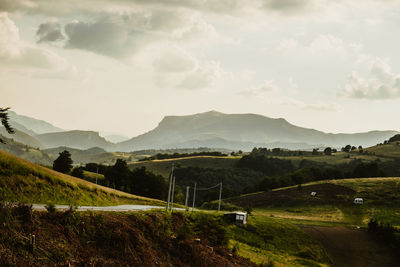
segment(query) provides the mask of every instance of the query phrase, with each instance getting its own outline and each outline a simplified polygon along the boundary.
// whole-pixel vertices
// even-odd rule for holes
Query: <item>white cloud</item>
[[[79,69],[71,64],[64,58],[60,56],[48,49],[43,48],[36,45],[27,43],[20,39],[19,29],[15,24],[8,16],[8,14],[3,12],[4,13],[0,13],[0,69],[3,71],[11,71],[36,78],[68,79],[81,80],[86,80],[89,76],[87,71]]]
[[[356,71],[352,72],[347,81],[343,95],[350,98],[367,99],[381,99],[400,98],[400,74],[394,73],[391,69],[390,65],[385,61],[379,58],[375,58],[371,63],[369,69],[368,76],[365,78],[361,77]]]
[[[153,61],[153,67],[156,72],[163,73],[176,73],[192,71],[197,67],[197,60],[186,51],[182,49],[175,46],[171,46]]]
[[[239,95],[248,96],[258,96],[262,95],[266,93],[277,92],[281,91],[278,85],[277,86],[274,80],[265,80],[261,85],[254,87],[248,88],[238,93]]]
[[[199,89],[208,88],[214,87],[219,81],[229,78],[231,74],[223,70],[217,62],[208,62],[201,65],[195,70],[189,73],[184,77],[182,81],[178,86],[179,88],[191,90]]]
[[[66,61],[62,58],[49,50],[37,47],[26,43],[20,39],[19,30],[13,21],[9,18],[7,13],[0,13],[0,57],[3,64],[7,64],[8,68],[12,67],[16,68],[21,67],[28,68],[51,69],[59,69],[65,67]]]
[[[297,100],[293,99],[289,99],[281,102],[282,105],[293,106],[306,110],[319,111],[332,112],[336,112],[342,109],[341,106],[335,103],[327,103],[319,101],[312,103],[307,103]]]
[[[301,44],[298,40],[294,39],[286,39],[281,41],[277,48],[278,51],[287,54],[296,54],[306,56],[318,56],[331,57],[332,55],[335,57],[346,58],[350,56],[357,55],[362,50],[362,46],[360,44],[350,43],[351,44],[346,43],[341,39],[335,36],[327,34],[329,35],[319,35],[315,37],[312,41],[307,44]]]

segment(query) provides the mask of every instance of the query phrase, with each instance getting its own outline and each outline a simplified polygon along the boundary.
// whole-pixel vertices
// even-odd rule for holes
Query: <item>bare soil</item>
[[[365,267],[381,267],[400,266],[400,256],[392,249],[382,242],[377,240],[368,233],[362,230],[348,228],[343,226],[334,227],[314,226],[303,226],[303,230],[313,238],[322,244],[330,255],[333,261],[333,266],[348,267],[356,267],[360,266]]]

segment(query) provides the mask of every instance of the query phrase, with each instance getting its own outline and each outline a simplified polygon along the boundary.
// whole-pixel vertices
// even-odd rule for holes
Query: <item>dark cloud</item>
[[[47,42],[55,42],[60,41],[65,39],[65,37],[62,32],[61,30],[61,26],[59,23],[55,22],[46,22],[48,23],[44,23],[40,24],[36,32],[36,34],[38,38],[38,43]]]
[[[140,49],[148,45],[156,42],[169,40],[174,38],[174,31],[182,27],[186,27],[185,21],[188,19],[188,14],[179,10],[173,11],[159,10],[149,11],[128,12],[109,14],[104,14],[93,21],[89,22],[76,20],[62,26],[55,22],[42,23],[36,32],[40,42],[53,42],[63,40],[63,44],[64,48],[73,49],[81,49],[116,58],[123,58],[131,56]]]

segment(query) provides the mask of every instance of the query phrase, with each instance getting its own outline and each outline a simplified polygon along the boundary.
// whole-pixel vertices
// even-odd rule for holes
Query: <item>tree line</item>
[[[99,179],[98,184],[120,190],[125,192],[142,196],[160,199],[164,199],[167,193],[167,183],[164,177],[155,174],[147,170],[143,167],[132,170],[129,169],[126,161],[118,158],[113,166],[109,166],[93,163],[89,163],[81,167],[72,168],[72,163],[71,154],[66,150],[58,154],[60,156],[53,162],[53,169],[63,173],[69,173],[73,176],[85,179],[84,170],[104,175],[104,179]]]

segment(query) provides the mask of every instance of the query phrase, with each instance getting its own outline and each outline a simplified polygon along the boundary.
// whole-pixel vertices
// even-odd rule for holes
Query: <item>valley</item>
[[[151,266],[172,264],[186,266],[203,257],[200,265],[250,266],[259,264],[269,266],[375,266],[383,262],[387,266],[395,266],[398,259],[394,251],[400,244],[400,211],[397,207],[400,203],[400,152],[396,132],[384,133],[384,139],[369,140],[357,137],[357,143],[344,143],[340,146],[313,145],[289,149],[282,144],[290,139],[272,140],[283,147],[262,147],[265,143],[250,143],[261,145],[246,150],[241,146],[204,142],[210,147],[192,147],[200,143],[179,145],[164,135],[165,146],[154,137],[171,125],[177,125],[179,130],[194,138],[189,129],[197,125],[207,129],[208,123],[202,126],[200,121],[214,121],[213,128],[223,118],[232,127],[235,117],[215,112],[187,116],[168,118],[147,135],[123,142],[157,142],[159,147],[133,146],[138,150],[127,152],[118,144],[111,143],[93,131],[63,131],[44,122],[48,133],[18,123],[19,130],[25,129],[24,139],[2,135],[5,143],[0,145],[0,221],[11,226],[0,230],[3,236],[0,240],[0,264],[26,264],[39,259],[38,265],[65,264],[78,265],[82,264],[107,265],[126,264],[133,262]],[[247,224],[243,226],[229,224],[223,218],[224,211],[245,210],[249,215]],[[172,170],[176,180],[174,184],[174,207],[179,207],[170,214],[164,211],[169,179]],[[72,163],[67,172],[61,173],[54,170],[54,162],[67,150]],[[100,255],[87,246],[93,243],[97,250],[103,251],[112,246],[116,251]],[[189,186],[187,200],[195,209],[184,212],[187,185]],[[217,213],[218,206],[219,183],[223,184],[221,194],[221,212]],[[32,235],[39,236],[34,246],[28,242]],[[354,198],[363,198],[363,205],[353,204]],[[287,125],[285,120],[271,120],[278,125]],[[129,210],[117,205],[127,205],[137,211]],[[140,207],[152,208],[152,211],[139,211]],[[290,142],[304,142],[306,139],[291,139]],[[151,246],[151,250],[143,251],[142,246]],[[183,249],[186,253],[178,256],[177,251]],[[193,202],[194,187],[198,188]],[[102,226],[95,230],[98,220]],[[376,132],[364,136],[377,136]],[[254,116],[246,115],[248,121]],[[189,128],[184,131],[179,125]],[[50,226],[50,221],[55,221],[54,226]],[[33,211],[29,204],[35,204]],[[266,118],[256,117],[262,121]]]

